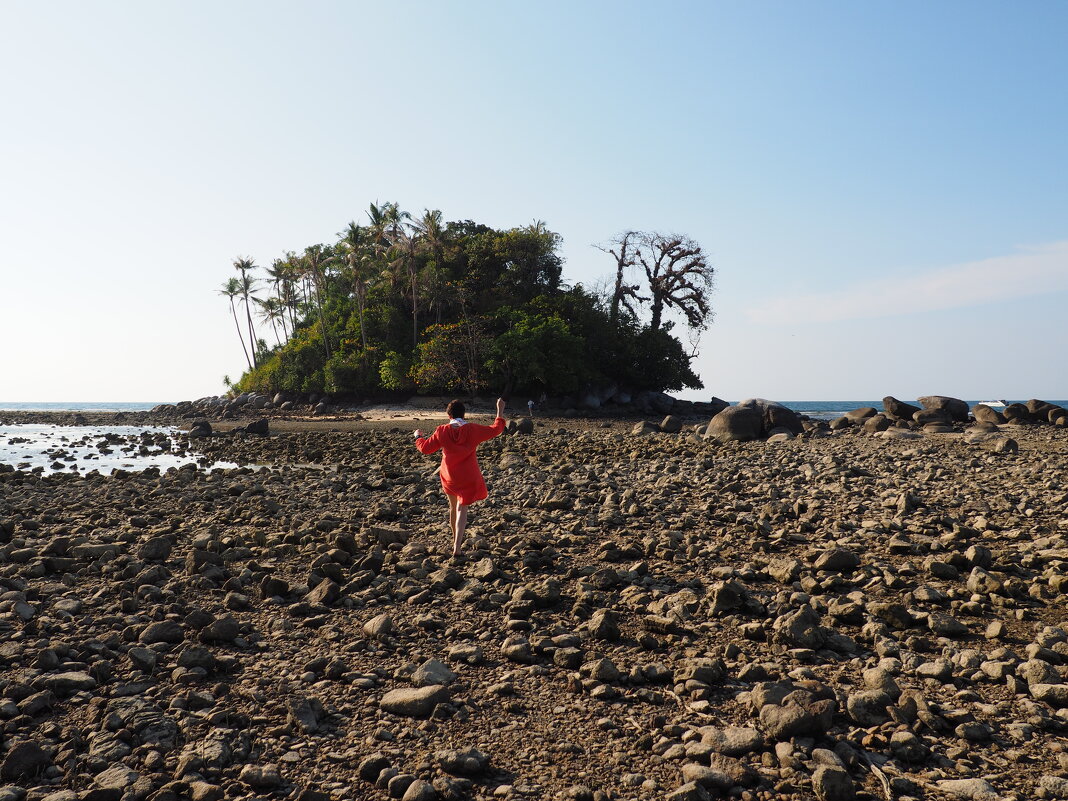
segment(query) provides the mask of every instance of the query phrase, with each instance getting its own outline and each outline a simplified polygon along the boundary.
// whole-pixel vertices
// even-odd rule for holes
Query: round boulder
[[[767,436],[773,429],[782,428],[793,434],[801,434],[803,430],[802,421],[797,413],[780,403],[761,398],[751,398],[739,402],[738,407],[754,409],[760,413],[762,424],[762,435]]]
[[[984,404],[978,404],[972,408],[971,413],[977,422],[998,425],[1005,423],[1005,417],[995,409]]]
[[[707,427],[705,435],[705,439],[715,439],[721,442],[739,441],[743,442],[756,440],[760,438],[762,431],[762,422],[760,413],[756,409],[734,406],[726,409],[714,416]]]
[[[450,698],[449,690],[444,685],[430,685],[425,687],[396,689],[386,693],[381,700],[380,707],[383,711],[399,716],[415,718],[427,718],[438,704],[448,702]]]
[[[1055,405],[1048,402],[1037,399],[1030,399],[1026,404],[1027,409],[1035,420],[1044,421],[1049,419],[1048,415],[1053,410],[1060,408]]]
[[[1010,422],[1031,422],[1032,418],[1029,409],[1024,404],[1016,403],[1012,403],[1005,407],[1003,414],[1006,420]]]
[[[665,433],[678,433],[682,428],[682,420],[680,417],[673,415],[666,415],[659,426],[659,430]]]
[[[917,412],[913,416],[913,421],[921,425],[933,424],[940,425],[947,425],[951,422],[951,418],[942,409],[929,409],[925,408]]]
[[[891,396],[887,396],[883,398],[884,411],[887,415],[898,420],[911,421],[913,417],[920,409],[919,407],[905,403]]]
[[[954,422],[967,422],[969,409],[965,401],[955,398],[944,396],[935,395],[917,398],[925,410],[941,411]]]
[[[853,422],[860,422],[876,415],[879,412],[873,407],[861,407],[845,413],[844,417]]]
[[[865,420],[862,428],[865,433],[872,434],[879,432],[886,431],[890,426],[890,420],[885,414],[877,414]]]

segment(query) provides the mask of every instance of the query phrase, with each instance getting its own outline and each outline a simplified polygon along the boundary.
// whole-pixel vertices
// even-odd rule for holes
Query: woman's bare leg
[[[449,505],[449,512],[450,532],[451,533],[455,542],[457,521],[458,511],[457,513],[459,497],[457,496],[447,494]]]
[[[459,505],[457,512],[454,538],[453,549],[453,555],[458,556],[461,552],[461,550],[464,539],[468,513],[468,505]]]

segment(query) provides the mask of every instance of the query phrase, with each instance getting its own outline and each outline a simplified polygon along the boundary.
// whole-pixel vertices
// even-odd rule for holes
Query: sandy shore
[[[435,426],[447,421],[444,411],[444,400],[435,398],[418,404],[411,403],[362,406],[353,411],[336,411],[316,416],[306,408],[294,413],[271,410],[254,411],[228,419],[211,419],[212,427],[219,431],[229,431],[258,419],[268,418],[272,432],[305,431],[345,432],[383,430],[393,427],[413,428]],[[0,425],[36,424],[63,425],[155,425],[174,426],[187,430],[201,415],[181,416],[148,412],[112,412],[0,411]],[[599,416],[591,413],[562,416],[558,411],[547,413],[535,412],[533,417],[539,424],[580,428],[598,427],[605,423],[619,425],[641,418],[636,415]],[[479,404],[469,409],[468,418],[476,422],[491,423],[494,417],[493,404]],[[527,409],[506,409],[506,415],[509,419],[529,416]],[[693,423],[708,416],[694,416]]]
[[[89,479],[0,472],[0,718],[3,724],[0,777],[32,801],[69,789],[72,798],[326,798],[810,799],[955,798],[1055,798],[1067,785],[1068,432],[1050,427],[1006,427],[1020,452],[992,454],[955,433],[894,440],[849,431],[832,437],[718,446],[689,433],[632,435],[633,421],[537,417],[535,434],[496,439],[479,450],[492,497],[473,508],[468,556],[450,561],[443,500],[431,459],[415,452],[409,431],[442,421],[434,410],[383,408],[335,418],[271,417],[271,436],[228,434],[187,443],[209,457],[274,466],[268,470],[129,472]],[[219,431],[246,421],[213,422]]]

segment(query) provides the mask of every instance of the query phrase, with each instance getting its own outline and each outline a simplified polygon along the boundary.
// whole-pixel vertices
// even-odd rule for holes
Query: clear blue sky
[[[510,228],[540,218],[564,237],[565,277],[589,284],[611,272],[611,260],[590,246],[626,228],[673,230],[698,239],[717,268],[716,321],[704,337],[697,366],[707,389],[690,397],[874,398],[889,394],[1067,398],[1068,204],[1068,3],[965,2],[544,2],[533,4],[490,2],[0,2],[0,331],[0,400],[159,400],[217,394],[243,363],[225,299],[215,294],[240,254],[266,264],[284,251],[331,239],[376,199]]]

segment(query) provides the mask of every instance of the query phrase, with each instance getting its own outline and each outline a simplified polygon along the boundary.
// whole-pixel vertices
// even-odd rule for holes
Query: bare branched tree
[[[595,246],[602,251],[613,256],[616,261],[616,271],[613,289],[611,293],[609,311],[611,323],[615,325],[618,321],[621,306],[633,316],[637,316],[636,305],[649,300],[637,294],[641,285],[628,283],[628,275],[637,265],[637,250],[644,235],[634,231],[625,231],[604,246]]]
[[[711,322],[712,313],[709,301],[714,270],[706,261],[700,246],[690,238],[676,234],[642,233],[639,237],[640,242],[635,249],[635,256],[644,269],[651,297],[651,330],[661,329],[665,307],[674,309],[682,313],[691,329],[702,330]]]

